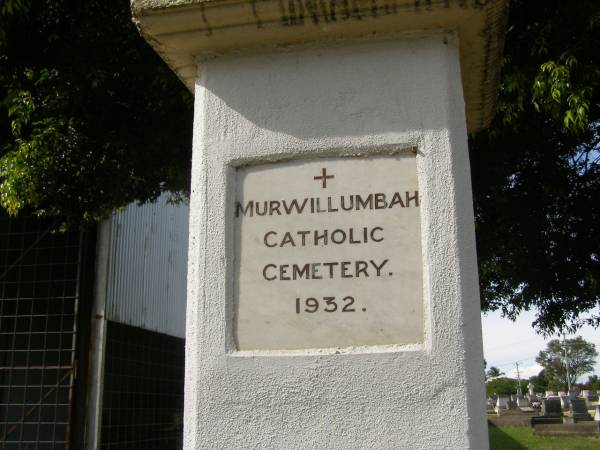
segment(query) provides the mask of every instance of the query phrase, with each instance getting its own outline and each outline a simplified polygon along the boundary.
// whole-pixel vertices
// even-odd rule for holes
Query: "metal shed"
[[[174,449],[181,448],[183,404],[184,353],[188,224],[188,208],[185,204],[173,205],[163,195],[156,203],[129,206],[100,225],[97,230],[54,233],[57,224],[32,216],[12,218],[0,213],[0,450],[53,450],[74,448],[133,449]]]

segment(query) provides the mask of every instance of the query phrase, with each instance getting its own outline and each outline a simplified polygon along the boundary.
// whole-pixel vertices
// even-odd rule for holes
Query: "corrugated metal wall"
[[[168,204],[166,195],[162,195],[156,203],[139,206],[134,204],[130,205],[123,211],[114,215],[110,220],[110,228],[108,273],[106,291],[106,319],[182,338],[185,337],[186,281],[187,269],[188,229],[189,207],[183,204],[175,205]]]

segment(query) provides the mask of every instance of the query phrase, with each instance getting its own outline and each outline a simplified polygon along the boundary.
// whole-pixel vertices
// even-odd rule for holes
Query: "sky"
[[[487,362],[487,368],[493,366],[497,367],[509,377],[517,377],[515,362],[519,363],[520,375],[522,379],[528,378],[533,375],[537,375],[543,368],[534,361],[539,351],[545,349],[547,343],[552,337],[546,338],[536,333],[531,325],[535,318],[535,312],[523,312],[515,322],[501,317],[500,313],[496,312],[482,315],[482,327],[484,350],[484,356]],[[568,335],[567,339],[580,336],[587,341],[595,344],[600,354],[600,329],[594,329],[590,327],[584,327],[574,335]],[[595,367],[595,373],[600,375],[600,356]],[[589,374],[582,376],[578,381],[586,381]]]

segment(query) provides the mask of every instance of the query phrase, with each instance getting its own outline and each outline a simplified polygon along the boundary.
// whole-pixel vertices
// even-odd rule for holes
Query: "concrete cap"
[[[507,0],[242,0],[131,0],[134,20],[141,33],[191,91],[197,74],[197,58],[226,52],[231,50],[278,45],[300,44],[329,39],[338,40],[380,34],[400,32],[413,33],[437,31],[454,31],[458,35],[468,131],[472,132],[488,126],[494,114],[508,4]]]

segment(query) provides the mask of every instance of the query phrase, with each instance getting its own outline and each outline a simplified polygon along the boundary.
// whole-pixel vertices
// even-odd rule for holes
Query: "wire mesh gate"
[[[104,450],[175,450],[182,449],[184,368],[184,340],[179,338],[109,321],[107,329],[104,375],[100,448]]]
[[[10,219],[2,215],[0,219],[0,450],[32,449],[39,450],[69,449],[69,440],[76,365],[76,321],[78,305],[78,288],[80,252],[80,233],[51,233],[52,225],[33,217]]]
[[[85,429],[87,378],[90,343],[90,324],[93,284],[95,240],[78,233],[52,233],[53,225],[35,217],[9,218],[0,213],[0,450],[57,450],[83,447]],[[100,391],[102,396],[100,448],[113,450],[154,449],[176,449],[182,446],[183,377],[184,340],[162,334],[108,321],[106,347],[101,350],[105,358],[104,381]]]

